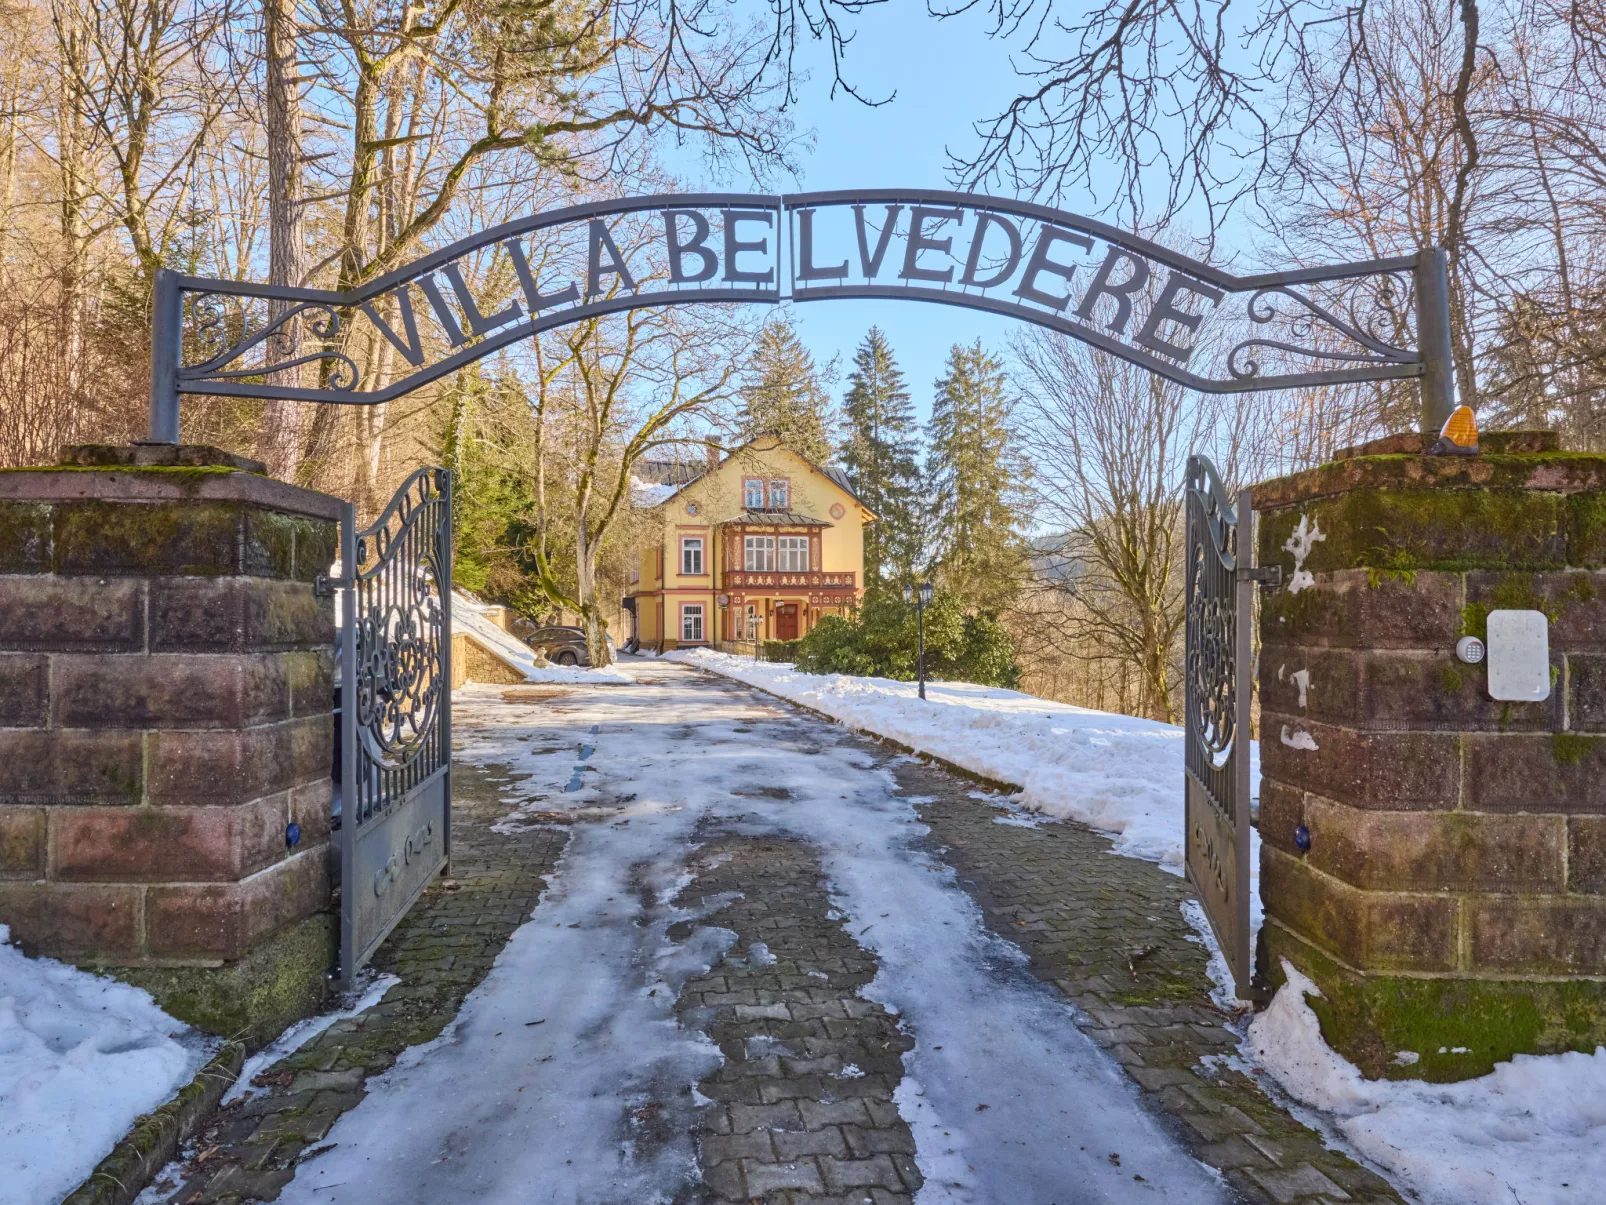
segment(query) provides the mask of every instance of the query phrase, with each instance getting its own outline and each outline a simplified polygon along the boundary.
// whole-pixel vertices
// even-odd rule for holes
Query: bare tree
[[[1013,342],[1023,396],[1016,413],[1023,446],[1033,465],[1032,487],[1039,526],[1053,534],[1037,541],[1039,567],[1027,605],[1033,627],[1056,651],[1078,659],[1133,668],[1137,713],[1170,723],[1177,707],[1175,666],[1183,623],[1183,482],[1186,457],[1209,448],[1229,480],[1239,475],[1243,403],[1199,396],[1131,364],[1057,333],[1032,331]]]

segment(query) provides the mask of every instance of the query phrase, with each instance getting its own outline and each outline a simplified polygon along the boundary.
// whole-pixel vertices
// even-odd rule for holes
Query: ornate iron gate
[[[341,529],[342,592],[340,748],[341,978],[347,985],[446,862],[450,847],[451,540],[452,480],[449,470],[430,467],[412,473],[373,525],[357,533],[354,508],[347,504]]]
[[[1234,509],[1211,461],[1200,455],[1188,460],[1186,486],[1185,849],[1186,874],[1195,887],[1234,977],[1238,997],[1250,1000],[1252,969],[1250,942],[1250,843],[1251,811],[1249,750],[1254,586],[1252,512],[1249,490],[1241,490]]]

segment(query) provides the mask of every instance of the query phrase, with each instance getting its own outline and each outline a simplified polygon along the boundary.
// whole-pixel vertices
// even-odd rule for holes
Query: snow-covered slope
[[[29,959],[9,943],[8,927],[0,925],[0,1205],[45,1205],[59,1200],[79,1185],[140,1116],[166,1103],[195,1073],[209,1055],[209,1044],[196,1032],[159,1009],[147,992],[49,959]]]
[[[504,630],[486,616],[484,606],[454,591],[452,616],[454,628],[470,634],[506,664],[525,675],[527,681],[537,683],[571,683],[628,682],[634,679],[617,666],[595,669],[550,665],[536,666],[534,651],[522,641]]]

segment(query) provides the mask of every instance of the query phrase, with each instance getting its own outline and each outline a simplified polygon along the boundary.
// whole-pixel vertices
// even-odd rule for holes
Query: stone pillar
[[[1485,435],[1481,457],[1426,457],[1417,435],[1376,442],[1337,462],[1255,487],[1260,564],[1283,566],[1284,589],[1263,594],[1260,633],[1262,895],[1267,915],[1258,953],[1262,975],[1279,985],[1284,957],[1317,982],[1323,998],[1312,1001],[1328,1041],[1370,1075],[1451,1080],[1482,1074],[1514,1053],[1593,1049],[1606,1031],[1606,456],[1559,454],[1549,433]],[[1502,703],[1488,697],[1486,666],[1461,664],[1453,650],[1460,635],[1482,635],[1489,610],[1532,608],[1549,615],[1552,693],[1543,703]]]
[[[0,920],[31,951],[105,969],[151,990],[168,1011],[204,1027],[259,1043],[320,1005],[335,946],[329,862],[334,606],[312,586],[337,555],[339,501],[265,477],[261,466],[209,448],[70,448],[61,467],[0,472]]]

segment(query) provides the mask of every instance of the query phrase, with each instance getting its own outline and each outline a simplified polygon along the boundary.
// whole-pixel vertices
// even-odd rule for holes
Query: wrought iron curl
[[[310,363],[331,363],[332,367],[327,377],[328,387],[341,391],[355,391],[362,380],[360,370],[352,358],[335,347],[324,347],[294,358],[237,369],[225,368],[266,342],[293,320],[309,314],[308,328],[319,340],[334,341],[344,328],[339,312],[331,305],[319,302],[304,302],[289,309],[253,332],[244,332],[235,343],[226,345],[221,303],[207,300],[217,295],[205,294],[197,297],[194,304],[197,313],[202,312],[202,305],[209,305],[216,316],[198,324],[197,336],[205,340],[208,356],[203,362],[183,367],[180,375],[186,380],[236,380],[265,375]]]
[[[1417,353],[1395,345],[1375,331],[1380,317],[1359,318],[1354,288],[1345,304],[1345,318],[1285,284],[1258,288],[1247,300],[1245,313],[1250,322],[1258,327],[1280,322],[1286,327],[1289,339],[1254,336],[1239,342],[1228,352],[1227,367],[1232,377],[1242,380],[1260,376],[1262,366],[1255,351],[1273,351],[1316,360],[1331,360],[1364,365],[1415,364]],[[1316,346],[1323,331],[1334,333],[1356,345],[1354,350]],[[1365,288],[1390,279],[1389,275],[1357,280],[1357,286]],[[1373,312],[1390,297],[1394,286],[1389,283],[1373,305]],[[1288,313],[1276,305],[1277,297],[1292,301],[1300,308]]]

